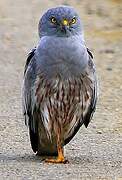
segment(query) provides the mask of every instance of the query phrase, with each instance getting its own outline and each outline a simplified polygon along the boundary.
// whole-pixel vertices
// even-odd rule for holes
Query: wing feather
[[[33,89],[34,84],[33,84],[35,77],[35,69],[36,65],[34,57],[36,48],[35,48],[31,50],[31,51],[28,55],[25,66],[24,72],[24,76],[22,92],[22,102],[23,112],[25,119],[25,123],[28,127],[29,126],[30,139],[32,148],[34,152],[36,152],[38,147],[38,143],[37,122],[35,122],[34,116],[35,115],[31,113],[35,111],[31,108],[34,108],[34,102],[33,97],[32,95],[34,90]]]

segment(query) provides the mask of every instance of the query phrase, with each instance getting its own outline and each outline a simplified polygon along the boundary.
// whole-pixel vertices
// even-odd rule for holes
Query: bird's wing
[[[27,58],[24,70],[24,75],[26,72],[27,68],[33,57],[35,53],[36,47],[34,47],[29,53]]]
[[[88,66],[85,73],[83,75],[81,79],[82,79],[82,98],[83,96],[82,101],[82,116],[76,124],[74,124],[74,127],[71,127],[71,132],[67,137],[65,140],[65,144],[69,143],[70,141],[78,131],[82,124],[84,124],[86,128],[87,127],[92,117],[96,107],[97,95],[97,81],[95,67],[93,61],[92,62],[93,56],[90,50],[87,47],[87,51],[89,56]],[[83,110],[84,108],[85,106],[85,110]],[[86,96],[87,94],[88,96],[88,97]]]
[[[89,90],[91,98],[89,107],[88,108],[86,115],[84,117],[84,123],[85,127],[87,127],[91,119],[96,108],[97,96],[97,80],[95,67],[93,61],[92,62],[93,56],[90,50],[87,47],[87,51],[89,55],[88,70],[88,74],[86,76],[87,79],[90,80],[91,83],[90,83],[86,81],[85,84],[86,82],[86,87],[90,87],[90,92]]]
[[[24,72],[24,76],[22,92],[22,102],[23,112],[25,119],[25,123],[28,127],[29,125],[29,130],[31,143],[33,151],[36,152],[37,150],[38,141],[37,130],[37,125],[33,117],[32,112],[33,111],[32,109],[34,104],[33,101],[33,95],[32,97],[34,83],[35,75],[35,70],[36,66],[35,57],[34,58],[36,48],[34,48],[28,55],[25,66]]]
[[[31,111],[31,94],[32,82],[32,78],[34,77],[32,77],[34,69],[33,70],[34,66],[33,68],[34,62],[33,64],[34,58],[34,56],[36,48],[32,49],[29,53],[25,64],[24,73],[23,87],[22,92],[22,101],[23,109],[23,113],[25,116],[25,123],[27,126],[29,122],[28,121],[28,117]]]

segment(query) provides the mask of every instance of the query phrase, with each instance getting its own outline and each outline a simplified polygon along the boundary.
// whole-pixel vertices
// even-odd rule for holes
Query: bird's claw
[[[56,158],[58,159],[46,159],[45,162],[48,163],[55,163],[64,164],[69,163],[69,161],[64,159]]]

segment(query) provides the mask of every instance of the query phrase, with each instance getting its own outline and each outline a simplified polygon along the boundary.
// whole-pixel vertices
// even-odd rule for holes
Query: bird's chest
[[[42,70],[44,72],[47,78],[52,78],[56,76],[58,73],[63,79],[68,78],[69,78],[72,76],[77,76],[81,74],[86,66],[87,62],[87,54],[85,46],[81,44],[81,42],[75,37],[65,38],[61,38],[57,37],[59,38],[45,38],[41,40],[42,45],[39,46],[37,50],[38,53],[36,54],[38,63],[37,62],[38,66],[39,74]]]

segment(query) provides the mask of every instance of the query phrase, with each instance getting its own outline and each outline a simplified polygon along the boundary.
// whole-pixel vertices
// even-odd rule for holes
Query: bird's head
[[[63,37],[67,37],[75,35],[81,34],[82,30],[82,27],[80,19],[78,15],[74,9],[74,8],[67,6],[62,6],[54,8],[48,10],[42,17],[39,22],[39,35],[40,37],[45,36],[52,36]]]

